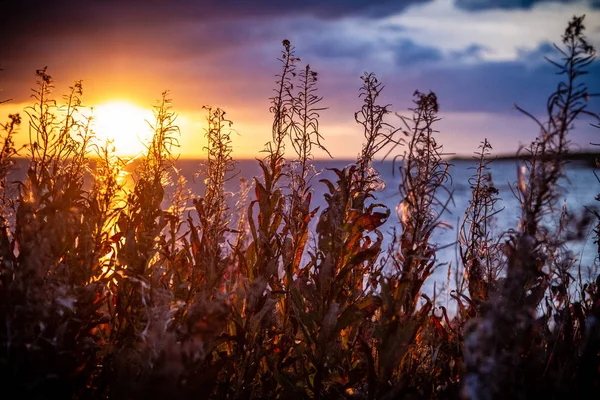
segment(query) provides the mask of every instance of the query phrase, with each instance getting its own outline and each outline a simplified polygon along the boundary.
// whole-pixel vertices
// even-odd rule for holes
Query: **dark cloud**
[[[44,1],[36,0],[7,0],[0,8],[3,21],[0,25],[0,39],[7,44],[31,39],[41,35],[76,35],[91,31],[104,32],[143,27],[151,28],[158,32],[162,31],[167,25],[184,21],[203,23],[247,18],[307,15],[324,19],[332,19],[348,16],[359,16],[367,18],[377,18],[401,12],[410,5],[424,3],[431,0],[329,0],[290,0],[286,1],[274,0],[181,0],[177,1],[159,0],[81,0],[77,1],[67,0]],[[235,30],[237,25],[231,21],[230,29]]]
[[[289,1],[271,0],[181,0],[177,1],[161,0],[56,0],[52,1],[28,0],[9,0],[0,4],[0,14],[3,18],[0,28],[0,42],[2,46],[0,65],[5,68],[9,81],[19,80],[25,72],[47,64],[64,66],[71,57],[74,64],[81,63],[80,57],[97,57],[96,62],[118,65],[125,59],[147,60],[152,57],[185,59],[236,48],[252,46],[259,42],[277,42],[294,35],[293,21],[304,18],[325,22],[348,16],[358,16],[366,18],[377,18],[400,12],[412,4],[424,3],[431,0],[409,0],[405,1],[387,0],[293,0]],[[346,52],[353,52],[350,48],[331,49],[336,57]],[[327,49],[316,49],[320,55],[326,56]],[[290,21],[290,25],[282,24],[283,20]],[[301,29],[310,29],[309,23]]]
[[[375,18],[401,12],[410,5],[428,2],[432,0],[326,0],[290,0],[286,1],[272,0],[179,0],[175,1],[163,0],[80,0],[76,2],[68,0],[41,1],[37,0],[8,0],[7,9],[13,18],[16,13],[25,11],[39,15],[58,10],[55,14],[80,14],[77,10],[112,10],[141,15],[153,10],[160,12],[164,15],[188,13],[197,16],[204,13],[207,17],[245,16],[297,14],[301,13],[326,18],[336,18],[348,15],[361,15]]]
[[[546,101],[549,94],[556,90],[558,83],[564,76],[556,74],[556,69],[548,63],[537,63],[533,65],[520,60],[507,62],[486,62],[474,64],[450,66],[443,66],[422,70],[418,77],[411,77],[410,80],[400,77],[393,84],[393,88],[405,90],[434,90],[437,94],[442,108],[447,111],[484,112],[503,113],[510,112],[515,103],[535,114],[541,114],[545,111]],[[600,93],[600,62],[597,61],[588,67],[589,74],[585,75],[582,80],[588,85],[590,93]],[[600,103],[594,99],[592,103],[592,111],[600,111]]]
[[[383,41],[379,42],[365,40],[361,38],[333,37],[329,35],[322,35],[304,44],[302,51],[306,59],[315,58],[327,61],[332,60],[345,59],[359,66],[357,71],[363,71],[376,65],[377,58],[384,54],[391,53],[393,61],[392,69],[422,67],[427,65],[432,66],[445,58],[440,49],[429,46],[422,46],[407,38],[400,39],[394,42]]]
[[[386,31],[396,33],[405,32],[408,30],[403,26],[395,24],[391,24],[389,25],[383,26],[382,29]]]
[[[368,57],[372,52],[377,51],[376,47],[370,43],[351,40],[340,38],[342,39],[337,40],[329,38],[325,38],[309,45],[305,52],[308,57],[314,56],[323,59],[332,59],[345,58],[358,59],[364,57]]]
[[[557,54],[557,50],[553,44],[549,42],[542,42],[535,50],[530,50],[520,49],[517,51],[518,59],[524,62],[533,62],[544,63],[546,62],[545,58],[547,57],[552,59]]]
[[[242,0],[204,0],[199,3],[206,2],[211,9],[226,10],[227,14],[250,15],[296,15],[300,13],[328,19],[341,17],[350,15],[374,18],[382,17],[401,12],[409,6],[414,4],[425,3],[431,0],[405,0],[401,1],[393,0],[292,0],[285,1],[273,0],[256,0],[252,1]]]
[[[438,48],[419,45],[408,39],[402,39],[394,48],[394,59],[398,67],[401,67],[435,63],[443,59],[443,54]]]
[[[481,59],[484,52],[490,50],[484,46],[477,44],[473,44],[464,49],[453,51],[449,54],[452,58],[458,61],[473,59]]]
[[[468,10],[474,11],[478,11],[490,9],[529,9],[539,3],[561,3],[566,4],[578,2],[580,0],[456,0],[457,7]],[[594,7],[600,7],[600,0],[591,0],[589,3]]]

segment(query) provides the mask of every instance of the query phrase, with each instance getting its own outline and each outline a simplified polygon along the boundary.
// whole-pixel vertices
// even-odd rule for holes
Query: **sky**
[[[439,140],[448,154],[471,155],[484,138],[488,138],[497,154],[512,153],[531,142],[538,133],[536,125],[514,109],[516,104],[543,119],[547,96],[555,90],[560,78],[544,57],[559,59],[551,43],[559,43],[567,23],[575,15],[585,14],[586,35],[591,45],[600,46],[600,0],[378,0],[255,0],[137,0],[129,1],[107,0],[51,1],[9,0],[1,5],[3,22],[0,27],[0,100],[12,99],[0,107],[0,118],[21,110],[29,103],[36,70],[47,66],[55,82],[55,96],[58,100],[75,80],[83,80],[85,104],[102,109],[103,104],[133,104],[149,110],[165,89],[169,91],[181,130],[181,157],[202,157],[204,143],[204,104],[223,108],[233,123],[234,153],[239,157],[257,157],[272,134],[268,100],[273,94],[283,39],[290,39],[302,66],[308,63],[319,75],[319,94],[323,96],[320,126],[325,145],[335,158],[354,158],[361,149],[362,131],[353,118],[361,103],[358,93],[363,72],[373,72],[385,86],[382,101],[400,114],[409,115],[414,90],[436,92],[440,105]],[[590,126],[591,119],[578,122],[571,138],[575,149],[590,148],[589,142],[599,143],[598,130]],[[592,64],[585,80],[591,91],[600,93],[600,61]],[[590,100],[590,111],[600,112],[600,99]],[[118,134],[137,139],[134,127]],[[400,118],[391,113],[387,122],[400,126]],[[19,140],[26,140],[26,127],[22,127]],[[125,109],[120,115],[138,115]],[[119,151],[127,153],[127,143]]]

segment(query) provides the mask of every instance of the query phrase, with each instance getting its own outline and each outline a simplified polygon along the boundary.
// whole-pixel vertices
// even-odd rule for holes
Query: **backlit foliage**
[[[30,398],[122,399],[169,398],[259,399],[532,398],[561,398],[600,394],[600,276],[585,279],[567,245],[572,238],[581,238],[593,223],[599,233],[597,210],[579,215],[559,205],[572,124],[582,114],[594,115],[587,107],[588,91],[582,79],[596,52],[584,38],[583,16],[570,21],[558,50],[562,61],[551,61],[562,79],[548,101],[546,122],[532,117],[541,135],[526,151],[528,157],[512,190],[520,205],[520,224],[507,232],[495,232],[498,193],[489,168],[491,144],[485,139],[476,151],[476,170],[468,183],[472,196],[459,227],[455,284],[446,303],[422,291],[436,269],[445,266],[438,258],[441,247],[433,234],[448,226],[441,219],[452,200],[450,168],[438,139],[439,103],[435,93],[415,91],[410,115],[391,115],[391,106],[381,102],[384,87],[373,73],[364,73],[358,95],[363,104],[354,117],[365,139],[354,163],[331,171],[333,178],[317,180],[319,173],[312,164],[316,150],[328,154],[318,118],[326,109],[318,92],[318,74],[308,65],[302,65],[290,42],[285,39],[271,104],[272,134],[258,163],[261,173],[250,182],[243,181],[237,199],[225,187],[237,173],[232,148],[232,123],[221,108],[206,105],[206,159],[199,172],[205,184],[204,193],[192,193],[178,168],[175,152],[180,134],[168,92],[163,93],[154,109],[153,136],[141,158],[126,162],[115,155],[110,141],[102,147],[93,146],[93,119],[83,115],[83,84],[75,81],[67,95],[56,101],[52,78],[46,69],[36,71],[37,82],[26,118],[13,114],[0,127],[0,371],[3,395]],[[384,183],[372,164],[375,158],[396,152],[399,200],[393,232],[381,231],[393,212],[377,199]],[[12,176],[20,156],[26,157],[24,178],[17,183]],[[326,188],[322,209],[312,204],[315,185]],[[16,148],[14,136],[29,135],[27,148]]]

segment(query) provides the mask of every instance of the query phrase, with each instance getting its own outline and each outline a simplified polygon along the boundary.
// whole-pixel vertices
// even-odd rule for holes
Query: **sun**
[[[111,141],[117,155],[126,156],[133,156],[137,155],[145,150],[145,145],[151,140],[153,132],[147,121],[153,121],[153,114],[151,110],[140,107],[128,101],[122,100],[114,100],[99,105],[95,107],[93,112],[94,118],[94,129],[95,135],[99,143],[103,145],[107,140]]]

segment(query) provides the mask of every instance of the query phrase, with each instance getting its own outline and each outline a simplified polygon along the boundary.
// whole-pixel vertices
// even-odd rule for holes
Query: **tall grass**
[[[473,195],[460,223],[455,287],[448,295],[455,312],[422,290],[437,268],[447,267],[437,258],[442,247],[433,234],[446,226],[441,217],[452,201],[450,167],[439,144],[437,125],[440,106],[435,93],[414,92],[414,105],[408,116],[393,117],[390,105],[381,102],[384,86],[373,73],[364,73],[358,94],[363,103],[354,116],[365,140],[355,161],[343,169],[332,169],[333,179],[316,181],[319,173],[312,164],[315,149],[328,154],[319,121],[325,102],[318,93],[318,74],[299,60],[290,41],[284,41],[271,104],[272,136],[258,162],[262,174],[242,184],[236,206],[225,185],[237,174],[232,148],[232,123],[221,108],[206,105],[206,160],[199,173],[206,183],[204,193],[192,193],[177,168],[178,127],[168,92],[163,93],[154,109],[153,136],[128,185],[123,180],[127,162],[115,156],[110,144],[94,145],[94,118],[83,115],[83,85],[77,81],[59,102],[53,96],[53,81],[46,69],[36,71],[37,85],[27,115],[28,146],[17,148],[15,137],[26,123],[16,114],[1,126],[0,189],[0,379],[7,397],[100,399],[175,398],[284,398],[317,399],[468,398],[479,399],[582,396],[600,393],[600,276],[585,279],[568,246],[570,240],[583,237],[593,224],[598,235],[598,212],[570,210],[559,205],[573,121],[587,113],[587,89],[581,78],[596,53],[584,37],[583,17],[575,17],[569,24],[557,49],[563,61],[552,62],[563,79],[547,102],[547,120],[541,121],[519,108],[533,120],[540,136],[525,151],[528,156],[512,190],[520,205],[520,224],[505,233],[495,230],[498,194],[489,169],[491,144],[485,139],[476,151],[474,176],[467,182]],[[400,200],[396,210],[397,228],[388,234],[380,229],[393,213],[376,199],[384,183],[372,164],[375,158],[397,152]],[[25,180],[13,183],[11,173],[18,156],[27,157]],[[312,204],[316,184],[326,188],[322,210]]]

